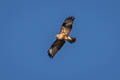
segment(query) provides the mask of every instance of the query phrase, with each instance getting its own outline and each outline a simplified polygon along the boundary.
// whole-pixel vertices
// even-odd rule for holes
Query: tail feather
[[[68,42],[73,43],[76,41],[76,38],[70,37],[72,38],[68,40]]]

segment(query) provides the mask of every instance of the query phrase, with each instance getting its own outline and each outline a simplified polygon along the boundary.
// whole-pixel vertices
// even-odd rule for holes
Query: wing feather
[[[69,16],[71,17],[66,18],[63,23],[61,27],[60,33],[64,33],[63,32],[68,35],[70,34],[72,27],[73,22],[75,18],[73,16]]]
[[[48,52],[49,57],[53,58],[55,55],[61,48],[64,44],[66,42],[64,40],[60,40],[56,39],[51,46],[48,51]]]

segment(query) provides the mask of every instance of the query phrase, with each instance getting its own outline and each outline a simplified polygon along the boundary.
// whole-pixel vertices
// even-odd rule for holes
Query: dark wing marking
[[[75,18],[73,16],[69,16],[71,17],[66,18],[63,23],[61,27],[60,33],[64,33],[63,32],[68,35],[69,35],[69,34],[71,31],[73,22]]]
[[[64,44],[66,42],[64,40],[60,40],[56,39],[49,49],[48,52],[49,57],[53,58],[57,52],[58,51],[59,51]]]

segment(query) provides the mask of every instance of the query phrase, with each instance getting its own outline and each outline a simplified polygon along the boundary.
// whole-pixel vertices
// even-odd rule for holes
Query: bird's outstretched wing
[[[72,16],[68,17],[64,20],[64,21],[61,27],[60,33],[66,33],[64,34],[69,35],[71,31],[73,22],[75,18]]]
[[[64,44],[66,42],[64,40],[60,40],[56,39],[48,50],[48,53],[49,57],[53,58],[57,52],[58,51],[59,51]]]

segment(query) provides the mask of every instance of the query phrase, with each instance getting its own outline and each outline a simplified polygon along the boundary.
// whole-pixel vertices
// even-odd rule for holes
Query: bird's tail
[[[76,40],[76,38],[72,37],[66,41],[70,42],[68,43],[74,43]]]

